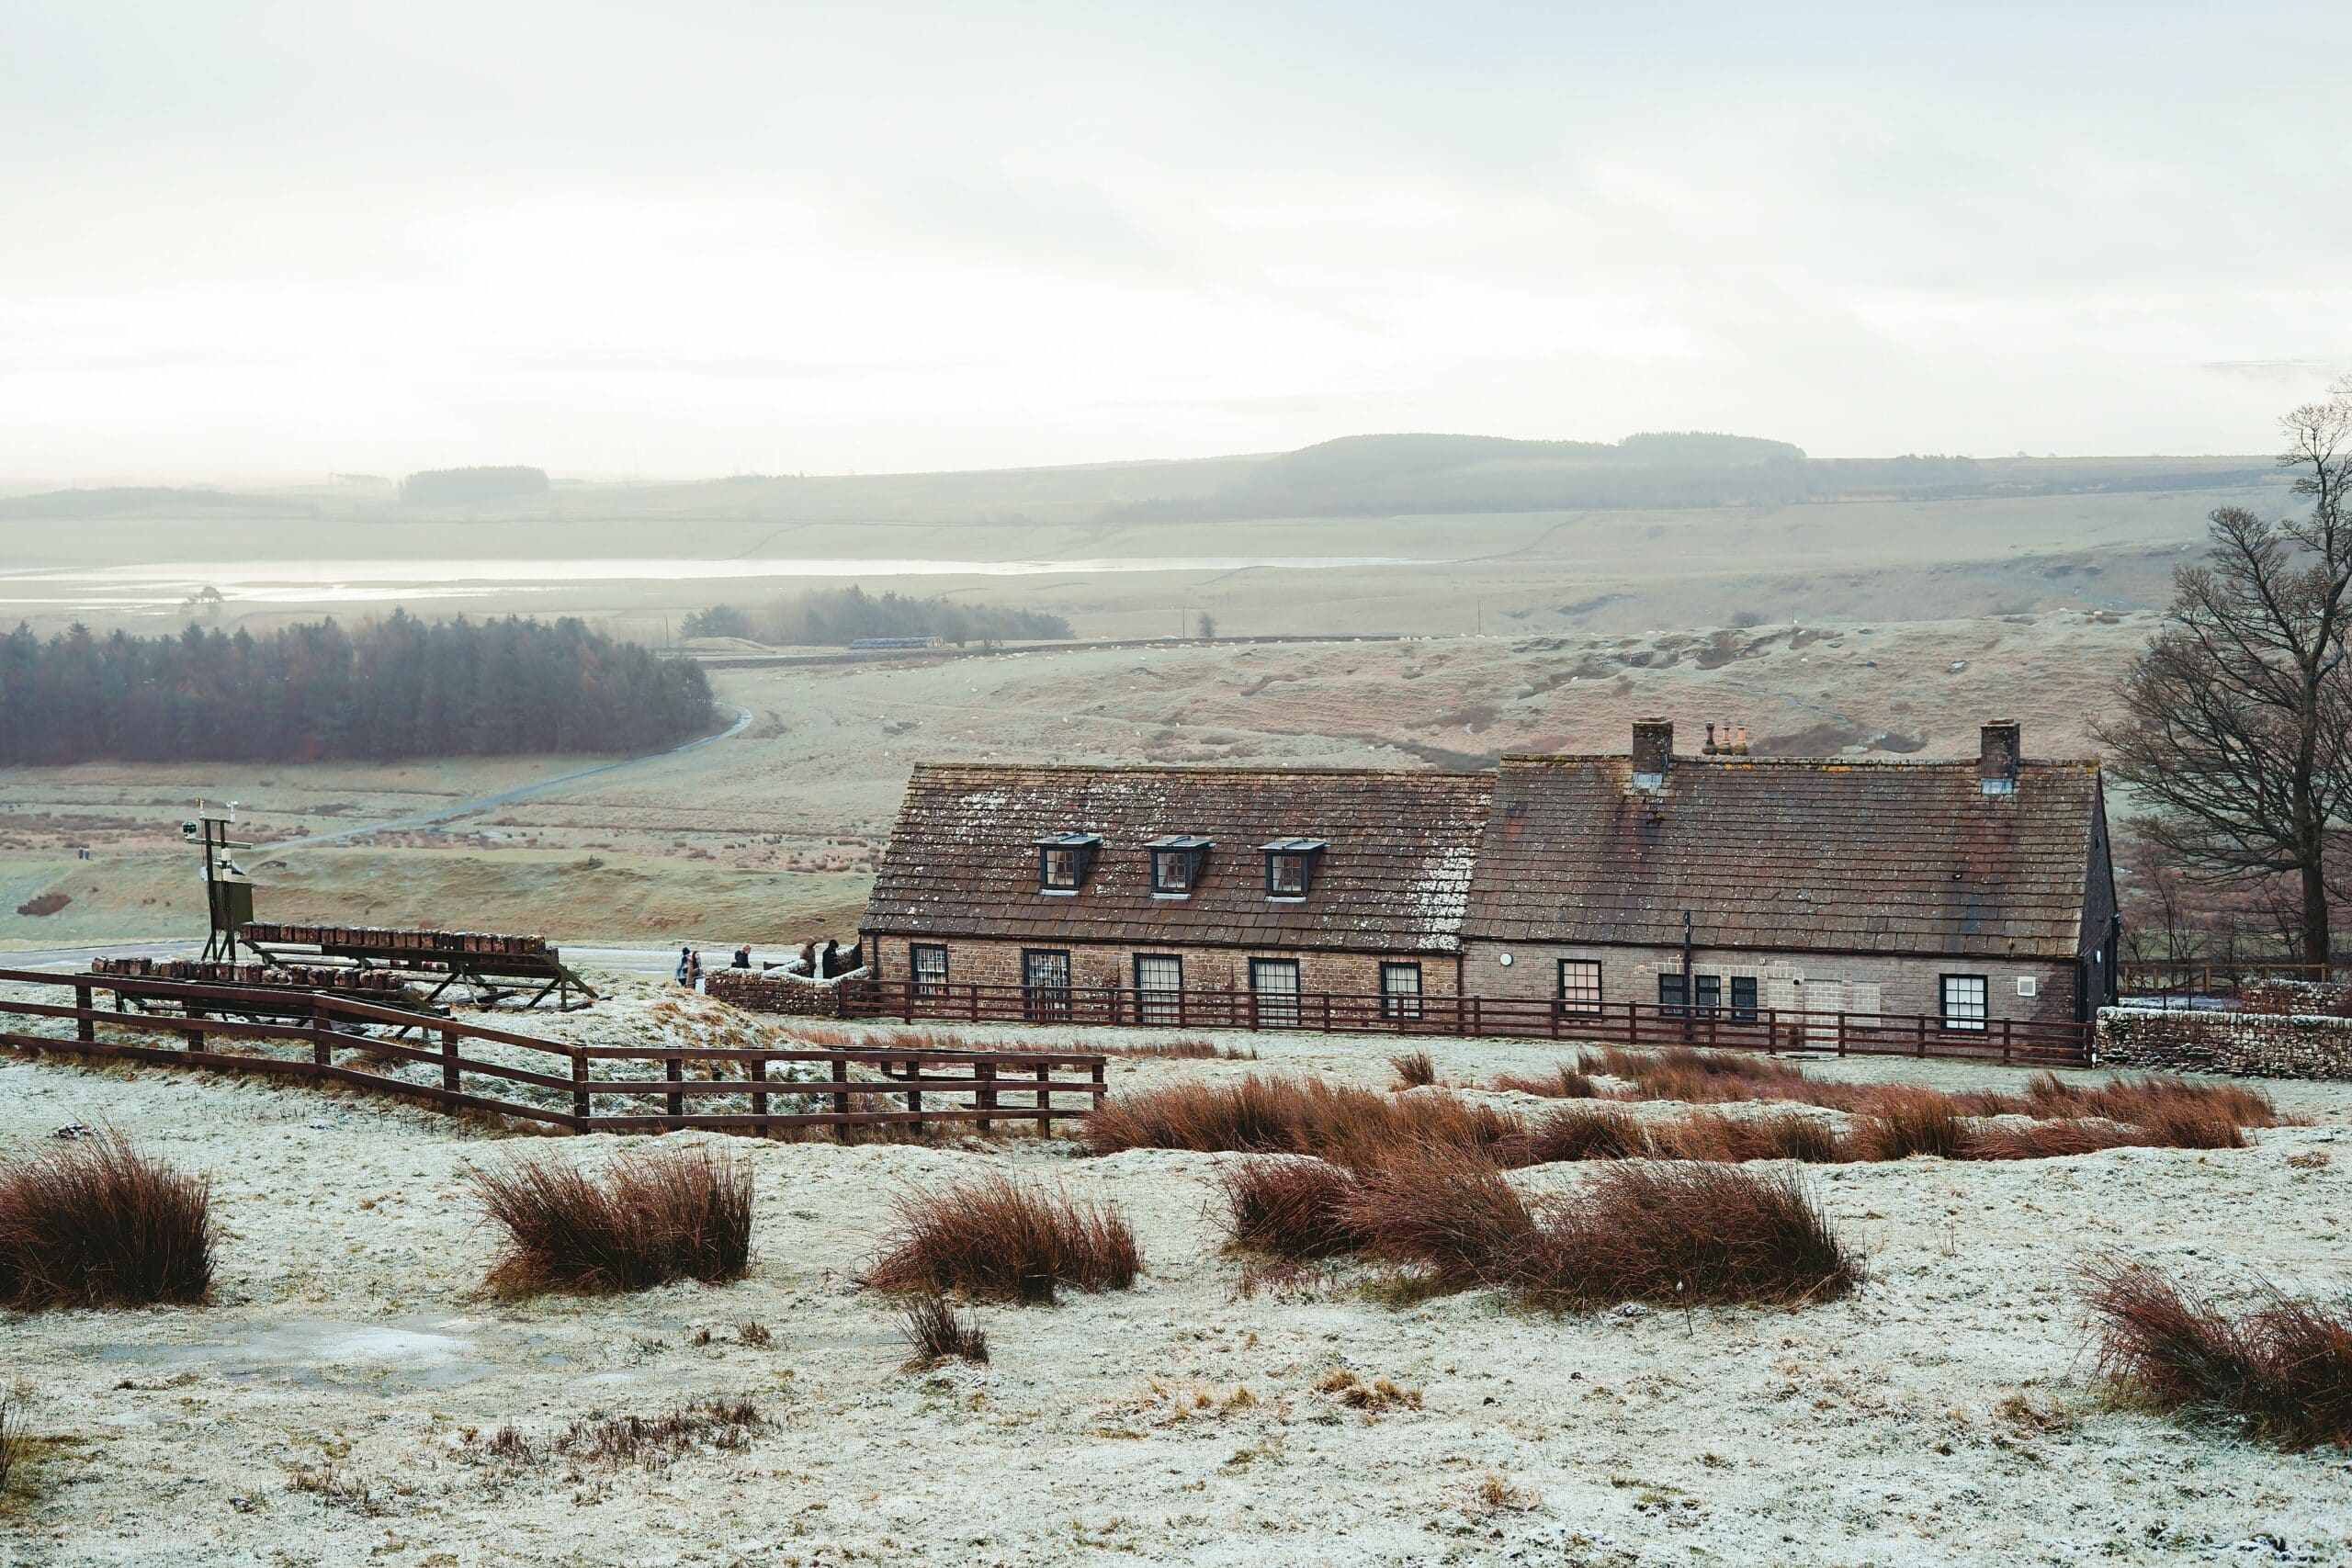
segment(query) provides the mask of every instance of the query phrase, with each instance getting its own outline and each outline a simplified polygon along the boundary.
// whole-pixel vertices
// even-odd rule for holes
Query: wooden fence
[[[2232,998],[2250,980],[2286,980],[2316,983],[2352,983],[2352,956],[2340,956],[2328,964],[2240,959],[2124,960],[2119,966],[2119,991],[2127,998]]]
[[[1569,1042],[1984,1059],[2040,1065],[2082,1065],[2090,1061],[2091,1025],[1994,1019],[1968,1028],[1934,1017],[1718,1006],[1604,1003],[1433,995],[1405,997],[1362,994],[1136,989],[1128,987],[1035,987],[907,980],[844,980],[843,1016],[907,1020],[1268,1031],[1283,1030],[1550,1039]]]
[[[812,1049],[605,1046],[554,1042],[336,995],[107,976],[0,970],[0,981],[49,988],[53,1001],[0,993],[0,1023],[49,1022],[55,1032],[0,1029],[0,1044],[28,1053],[125,1059],[348,1087],[392,1095],[449,1111],[474,1111],[577,1132],[644,1133],[698,1127],[757,1134],[793,1129],[965,1122],[1034,1122],[1042,1134],[1058,1118],[1090,1115],[1105,1094],[1103,1055],[1066,1050]],[[771,1109],[784,1096],[824,1109]],[[792,1078],[796,1064],[822,1076]],[[494,1060],[484,1050],[492,1047],[514,1059]]]

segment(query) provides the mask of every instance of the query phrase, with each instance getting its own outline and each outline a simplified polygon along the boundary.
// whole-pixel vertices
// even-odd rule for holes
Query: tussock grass
[[[1807,1163],[1832,1163],[1845,1157],[1837,1129],[1826,1122],[1793,1111],[1758,1116],[1732,1116],[1717,1111],[1699,1111],[1679,1118],[1660,1121],[1650,1132],[1650,1151],[1657,1158],[1727,1164],[1787,1158]]]
[[[512,1298],[548,1292],[595,1294],[640,1291],[686,1278],[717,1284],[741,1278],[748,1269],[752,1218],[752,1175],[749,1163],[705,1145],[687,1149],[654,1148],[622,1156],[595,1174],[560,1157],[518,1160],[494,1168],[469,1168],[464,1175],[481,1215],[502,1232],[502,1248],[485,1284],[493,1293]]]
[[[1392,1096],[1347,1086],[1252,1074],[1233,1084],[1185,1083],[1112,1097],[1084,1125],[1089,1150],[1098,1155],[1146,1147],[1192,1150],[1309,1155],[1355,1168],[1379,1158],[1385,1151],[1408,1142],[1439,1143],[1465,1147],[1491,1147],[1524,1126],[1516,1116],[1442,1089],[1420,1089]]]
[[[1587,1160],[1644,1157],[1651,1153],[1651,1139],[1641,1120],[1618,1107],[1579,1105],[1556,1111],[1540,1119],[1523,1132],[1503,1141],[1495,1151],[1499,1162],[1513,1167]]]
[[[25,1399],[12,1392],[0,1392],[0,1499],[4,1499],[21,1485],[31,1463],[33,1446],[28,1428]]]
[[[1107,1043],[1091,1047],[1102,1055],[1135,1059],[1183,1060],[1258,1060],[1258,1054],[1253,1048],[1238,1046],[1220,1046],[1206,1038],[1180,1038],[1175,1040],[1140,1043]]]
[[[1234,1247],[1297,1262],[1312,1261],[1360,1250],[1367,1238],[1347,1219],[1347,1207],[1356,1192],[1355,1178],[1343,1168],[1309,1156],[1279,1156],[1259,1157],[1221,1167],[1215,1180],[1226,1208],[1226,1228]]]
[[[2023,1122],[1983,1122],[1971,1126],[1963,1138],[1962,1157],[1973,1160],[1997,1161],[2077,1156],[2109,1148],[2142,1145],[2143,1138],[2133,1130],[2103,1121],[2067,1119]]]
[[[1532,1077],[1507,1073],[1494,1077],[1489,1087],[1497,1090],[1520,1092],[1543,1098],[1572,1100],[1589,1100],[1600,1097],[1600,1091],[1593,1077],[1577,1066],[1564,1063],[1556,1066],[1549,1075]]]
[[[937,1294],[956,1291],[978,1298],[1037,1303],[1051,1303],[1061,1286],[1091,1292],[1130,1289],[1142,1264],[1134,1233],[1114,1205],[1083,1202],[995,1174],[934,1191],[901,1193],[893,1202],[897,1224],[862,1282],[874,1291]]]
[[[717,1400],[650,1416],[632,1415],[577,1419],[548,1444],[548,1452],[583,1461],[614,1463],[653,1461],[673,1458],[702,1444],[727,1450],[747,1447],[749,1432],[766,1424],[766,1418],[749,1400]],[[526,1442],[523,1452],[533,1451]]]
[[[1519,1290],[1533,1304],[1580,1311],[1620,1303],[1800,1305],[1849,1294],[1864,1278],[1861,1262],[1838,1240],[1815,1201],[1793,1175],[1758,1173],[1729,1166],[1631,1163],[1611,1168],[1543,1227],[1539,1244],[1519,1269]]]
[[[1855,1156],[1866,1160],[1898,1160],[1917,1156],[1957,1158],[1962,1153],[1966,1125],[1960,1105],[1949,1095],[1935,1089],[1908,1086],[1883,1086],[1871,1100],[1871,1111],[1861,1118],[1850,1135]]]
[[[1364,1237],[1363,1253],[1378,1260],[1425,1269],[1440,1289],[1459,1290],[1510,1282],[1536,1243],[1537,1218],[1498,1166],[1476,1152],[1444,1145],[1424,1144],[1395,1149],[1389,1158],[1361,1172],[1344,1213],[1350,1225]]]
[[[1438,1083],[1438,1073],[1432,1059],[1426,1050],[1395,1055],[1389,1059],[1396,1075],[1396,1087],[1401,1089],[1431,1087]]]
[[[2107,1257],[2086,1265],[2081,1273],[2099,1370],[2128,1394],[2154,1410],[2175,1411],[2234,1426],[2250,1437],[2292,1451],[2325,1445],[2352,1449],[2352,1320],[2266,1287],[2267,1304],[2234,1318],[2154,1268]]]
[[[915,1297],[901,1311],[900,1330],[913,1352],[901,1371],[927,1371],[953,1359],[977,1365],[989,1363],[989,1356],[986,1335],[975,1315],[959,1316],[944,1295],[927,1294]]]
[[[0,1303],[23,1311],[76,1307],[105,1308],[201,1303],[209,1292],[214,1239],[209,1179],[187,1176],[141,1153],[129,1139],[109,1130],[0,1165]]]

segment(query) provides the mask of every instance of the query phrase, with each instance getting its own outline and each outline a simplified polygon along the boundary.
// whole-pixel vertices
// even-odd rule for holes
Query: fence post
[[[908,1060],[909,1085],[905,1091],[906,1107],[912,1118],[912,1123],[919,1135],[923,1126],[922,1091],[919,1082],[923,1067],[923,1058],[912,1057]]]
[[[572,1108],[574,1116],[584,1122],[591,1116],[590,1099],[588,1089],[588,1065],[584,1047],[574,1046],[571,1053],[571,1075],[572,1085]]]
[[[2002,1021],[2002,1062],[2007,1066],[2011,1060],[2014,1020],[2005,1018]]]
[[[681,1057],[673,1053],[665,1058],[665,1077],[673,1086],[683,1082],[683,1063]],[[682,1091],[674,1088],[665,1096],[666,1114],[672,1118],[683,1117],[684,1112],[684,1099]]]
[[[94,994],[92,987],[75,986],[75,1005],[78,1014],[76,1023],[76,1040],[84,1043],[96,1043],[95,1021],[89,1016],[94,1005]]]
[[[996,1077],[996,1065],[992,1060],[975,1063],[975,1075],[980,1085],[975,1091],[975,1104],[983,1111],[993,1111],[997,1105],[997,1092],[994,1087]],[[978,1127],[983,1135],[992,1131],[994,1121],[992,1117],[983,1115],[978,1121]]]
[[[1837,1046],[1838,1054],[1841,1058],[1849,1054],[1847,1015],[1842,1010],[1837,1015]]]
[[[1091,1066],[1091,1086],[1090,1111],[1100,1111],[1106,1090],[1105,1080],[1105,1059],[1098,1055],[1092,1060]]]
[[[753,1115],[763,1117],[769,1112],[769,1097],[763,1087],[751,1093],[751,1105]],[[752,1058],[752,1079],[763,1086],[767,1081],[768,1059],[763,1055]]]
[[[980,1018],[979,988],[977,982],[967,985],[969,1021],[978,1022]]]
[[[330,1037],[331,1021],[327,1012],[327,1005],[322,998],[314,1000],[310,1028],[312,1035],[314,1065],[331,1067],[333,1060],[333,1048]]]
[[[837,1085],[847,1083],[849,1076],[849,1063],[845,1056],[836,1055],[829,1059],[831,1077]],[[835,1114],[846,1116],[850,1110],[850,1095],[846,1089],[837,1088],[831,1094]]]
[[[1328,1033],[1332,1032],[1332,1020],[1331,993],[1326,992],[1319,994],[1322,1018],[1322,1032]]]
[[[458,1092],[460,1088],[460,1071],[458,1054],[458,1036],[454,1030],[440,1031],[443,1088],[449,1092]]]
[[[1035,1068],[1035,1076],[1039,1086],[1035,1095],[1038,1110],[1037,1120],[1039,1136],[1049,1135],[1051,1132],[1051,1093],[1046,1086],[1050,1082],[1052,1062],[1041,1060]]]
[[[1923,1059],[1928,1055],[1928,1038],[1926,1027],[1927,1020],[1924,1014],[1915,1015],[1915,1030],[1917,1040],[1916,1055]]]

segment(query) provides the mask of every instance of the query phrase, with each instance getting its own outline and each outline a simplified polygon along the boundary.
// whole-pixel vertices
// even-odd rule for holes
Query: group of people
[[[805,943],[793,968],[814,978],[832,978],[854,971],[862,961],[859,948],[853,948],[845,958],[837,941],[829,939],[820,950],[813,940]],[[675,982],[687,990],[701,990],[705,968],[700,952],[688,944],[682,945],[674,971]],[[746,943],[733,951],[729,967],[739,970],[752,970],[754,966],[750,944]]]

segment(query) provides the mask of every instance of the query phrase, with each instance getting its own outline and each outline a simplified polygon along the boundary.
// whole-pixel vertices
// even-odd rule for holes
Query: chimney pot
[[[1987,722],[1982,727],[1980,739],[1980,776],[1983,793],[1988,795],[2014,794],[2018,784],[2021,755],[2021,725],[2012,718]]]
[[[1671,720],[1664,717],[1636,718],[1633,726],[1632,767],[1634,788],[1640,791],[1656,791],[1662,788],[1672,752],[1673,727]]]

